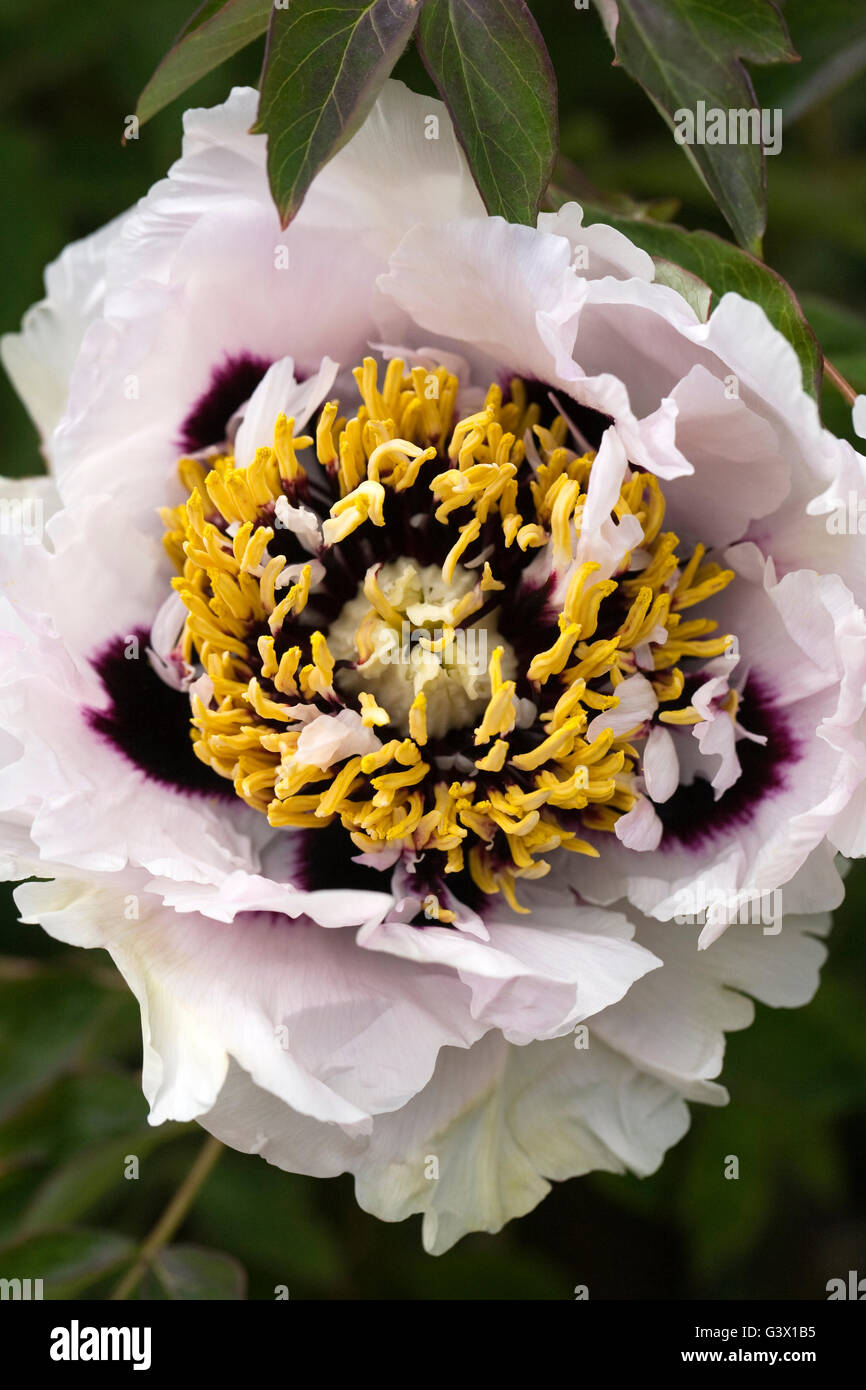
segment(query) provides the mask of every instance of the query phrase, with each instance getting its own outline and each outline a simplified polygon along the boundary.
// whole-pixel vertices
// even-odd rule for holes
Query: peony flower
[[[228,1144],[294,1172],[355,1175],[359,1203],[387,1221],[421,1211],[430,1251],[529,1211],[555,1181],[596,1169],[650,1174],[688,1127],[687,1100],[720,1103],[724,1032],[749,1024],[754,1004],[801,1005],[814,992],[830,910],[842,897],[834,856],[866,850],[866,574],[859,540],[831,522],[863,480],[864,458],[822,428],[793,351],[755,304],[728,293],[705,322],[676,290],[655,282],[653,260],[610,226],[585,226],[575,203],[527,228],[486,216],[443,108],[391,81],[362,129],[316,179],[297,219],[282,232],[268,194],[263,137],[249,135],[257,94],[236,89],[223,107],[186,113],[183,158],[133,210],[63,254],[47,274],[47,296],[4,343],[4,362],[41,432],[51,478],[7,486],[7,516],[36,505],[46,532],[3,536],[2,849],[21,915],[63,941],[109,951],[140,1002],[150,1120],[194,1119]],[[439,140],[424,139],[429,112],[438,113]]]

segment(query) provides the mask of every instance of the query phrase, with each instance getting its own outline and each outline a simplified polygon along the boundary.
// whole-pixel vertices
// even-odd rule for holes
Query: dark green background
[[[496,1236],[472,1236],[439,1260],[422,1255],[418,1219],[392,1228],[356,1209],[349,1179],[316,1182],[279,1173],[254,1158],[224,1153],[179,1238],[226,1252],[246,1269],[250,1297],[272,1298],[275,1284],[287,1284],[293,1298],[572,1298],[575,1284],[588,1284],[591,1298],[823,1298],[827,1280],[852,1268],[866,1275],[866,968],[862,943],[866,879],[855,869],[818,998],[807,1009],[791,1012],[760,1008],[754,1028],[730,1037],[723,1079],[734,1097],[726,1110],[693,1109],[693,1129],[653,1179],[592,1177],[559,1186],[535,1213]],[[136,1009],[105,956],[65,950],[15,921],[9,908],[0,957],[0,1242],[67,1224],[139,1238],[151,1227],[203,1141],[194,1125],[143,1134],[145,1107],[139,1089],[140,1042]],[[179,152],[181,106],[220,101],[231,83],[257,80],[259,44],[145,126],[138,141],[121,148],[123,125],[143,84],[191,9],[181,0],[119,6],[104,0],[1,0],[0,16],[0,169],[5,211],[0,219],[0,329],[14,328],[27,306],[40,296],[42,267],[69,241],[95,229],[143,193]],[[769,163],[767,259],[793,285],[831,361],[861,390],[866,390],[866,82],[854,76],[784,128],[783,152]],[[558,68],[563,154],[577,166],[586,191],[677,201],[681,224],[727,232],[708,195],[642,93],[616,68],[597,17],[562,0],[532,4]],[[793,0],[784,8],[802,64],[754,73],[760,105],[785,107],[832,54],[866,40],[866,13],[860,0]],[[20,475],[39,467],[34,433],[6,382],[2,382],[2,471]],[[76,1245],[68,1262],[66,1287],[100,1297],[114,1280],[95,1273],[113,1262],[112,1247],[103,1235],[89,1255]],[[849,433],[848,410],[837,396],[825,395],[826,419],[837,431]],[[140,1181],[118,1181],[118,1152],[143,1155]],[[419,62],[410,54],[396,74],[430,91]],[[724,1158],[739,1155],[740,1180],[723,1180]]]

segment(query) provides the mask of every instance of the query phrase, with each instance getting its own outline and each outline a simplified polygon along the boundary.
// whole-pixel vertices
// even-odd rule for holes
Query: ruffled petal
[[[688,1112],[680,1096],[593,1038],[587,1049],[577,1050],[569,1037],[514,1048],[492,1033],[464,1055],[449,1048],[441,1056],[433,1082],[404,1109],[377,1122],[357,1169],[356,1192],[360,1205],[382,1219],[396,1221],[422,1211],[424,1249],[440,1255],[470,1230],[499,1231],[506,1222],[530,1211],[550,1191],[550,1183],[594,1171],[650,1173],[658,1167],[666,1149],[681,1138],[688,1126]]]
[[[627,992],[635,980],[658,965],[653,955],[632,943],[632,928],[620,914],[562,906],[567,893],[543,890],[540,885],[523,895],[532,915],[523,919],[500,906],[484,914],[489,940],[432,924],[421,929],[391,918],[360,933],[359,942],[369,950],[449,968],[471,989],[471,1015],[486,1027],[498,1028],[507,1040],[521,1045],[537,1039],[561,1034]]]
[[[485,1029],[470,1018],[466,989],[451,975],[356,948],[352,932],[323,930],[303,919],[293,922],[272,914],[245,917],[228,926],[195,914],[176,915],[147,893],[136,894],[130,921],[126,898],[99,886],[59,882],[22,884],[15,895],[25,921],[38,921],[59,940],[107,948],[140,1002],[145,1046],[144,1089],[151,1106],[150,1123],[199,1117],[213,1107],[233,1057],[256,1084],[299,1113],[325,1122],[369,1129],[370,1115],[402,1107],[430,1079],[441,1046],[468,1047]]]
[[[777,1007],[796,1007],[809,1002],[818,985],[818,972],[827,952],[820,940],[830,927],[828,916],[788,916],[775,922],[770,894],[765,903],[758,903],[706,950],[699,950],[700,925],[693,921],[655,922],[636,914],[637,938],[663,961],[663,968],[637,983],[622,1002],[611,1007],[593,1019],[592,1032],[643,1070],[672,1085],[689,1099],[721,1103],[726,1094],[714,1083],[722,1068],[726,1033],[750,1026],[754,1013],[752,998]]]

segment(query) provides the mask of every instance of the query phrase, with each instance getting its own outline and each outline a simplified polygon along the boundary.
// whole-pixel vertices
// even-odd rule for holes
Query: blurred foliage
[[[862,942],[866,879],[855,871],[835,926],[821,991],[802,1011],[759,1010],[753,1028],[730,1036],[723,1078],[734,1099],[724,1110],[693,1109],[692,1131],[650,1180],[597,1176],[559,1186],[533,1214],[496,1236],[473,1236],[436,1261],[421,1253],[419,1220],[387,1227],[357,1209],[347,1177],[326,1182],[281,1174],[254,1157],[224,1152],[169,1248],[137,1289],[140,1297],[272,1299],[280,1285],[295,1299],[570,1299],[577,1284],[588,1284],[591,1298],[822,1298],[828,1277],[863,1265],[866,1246],[866,970]],[[139,1080],[141,1049],[137,1007],[104,954],[70,951],[18,922],[6,892],[0,960],[0,1277],[53,1274],[45,1296],[105,1297],[178,1189],[205,1140],[194,1124],[148,1129]],[[144,192],[179,152],[181,102],[168,107],[123,149],[123,124],[148,76],[188,17],[189,0],[119,7],[105,0],[62,6],[51,0],[0,0],[0,168],[8,212],[0,222],[0,328],[12,328],[41,291],[42,268],[67,242],[96,228]],[[769,162],[766,260],[792,285],[826,354],[858,390],[866,390],[866,87],[866,15],[860,0],[790,0],[783,8],[801,64],[753,72],[760,104],[789,110],[782,154]],[[558,72],[563,157],[586,199],[630,210],[621,195],[646,202],[684,227],[727,233],[708,193],[642,92],[616,67],[597,16],[560,0],[532,0]],[[22,475],[39,467],[33,430],[3,381],[3,471]],[[261,54],[254,47],[196,86],[191,101],[206,104],[222,99],[229,81],[255,82]],[[825,416],[831,428],[850,437],[850,413],[841,398],[825,388]],[[418,89],[432,91],[417,55],[408,54],[396,72]],[[738,1182],[723,1178],[727,1154],[741,1159]],[[138,1180],[121,1176],[128,1154],[141,1161]]]

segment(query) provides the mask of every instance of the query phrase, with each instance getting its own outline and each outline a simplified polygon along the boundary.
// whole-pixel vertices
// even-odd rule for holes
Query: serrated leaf
[[[696,111],[700,100],[707,111],[716,108],[726,112],[754,108],[757,100],[744,62],[762,64],[796,60],[783,18],[771,0],[724,0],[724,4],[707,4],[705,0],[617,0],[614,6],[595,0],[604,17],[618,11],[615,33],[610,33],[618,62],[646,91],[671,127],[678,110]],[[759,254],[766,221],[765,162],[761,144],[685,143],[683,149],[712,194],[740,244]]]
[[[555,76],[541,35],[524,0],[427,0],[419,21],[418,44],[424,62],[450,112],[476,182],[489,212],[515,222],[534,224],[541,199],[549,181],[557,148],[557,101]]]
[[[0,1279],[42,1279],[44,1299],[64,1299],[73,1297],[128,1261],[135,1252],[134,1242],[127,1237],[107,1231],[69,1228],[46,1233],[5,1244],[0,1249]]]
[[[319,0],[291,0],[290,8],[273,10],[262,76],[258,114],[253,130],[268,135],[268,174],[273,197],[284,227],[295,216],[315,175],[360,127],[373,105],[381,87],[407,43],[417,20],[420,0],[330,0],[326,6]]]
[[[205,0],[185,26],[141,93],[136,112],[141,122],[145,122],[201,78],[266,32],[272,11],[272,0]]]
[[[690,232],[674,224],[660,224],[645,220],[620,217],[584,203],[585,222],[605,222],[616,228],[654,257],[661,257],[689,271],[707,284],[716,297],[734,291],[759,304],[774,325],[794,347],[802,365],[804,387],[813,397],[817,397],[822,368],[821,350],[793,292],[781,276],[747,252],[706,231]]]
[[[154,1282],[162,1292],[162,1297],[172,1300],[243,1300],[246,1295],[246,1273],[238,1261],[225,1253],[190,1245],[179,1245],[163,1249],[151,1263],[152,1280],[148,1282],[147,1290],[152,1290]]]

